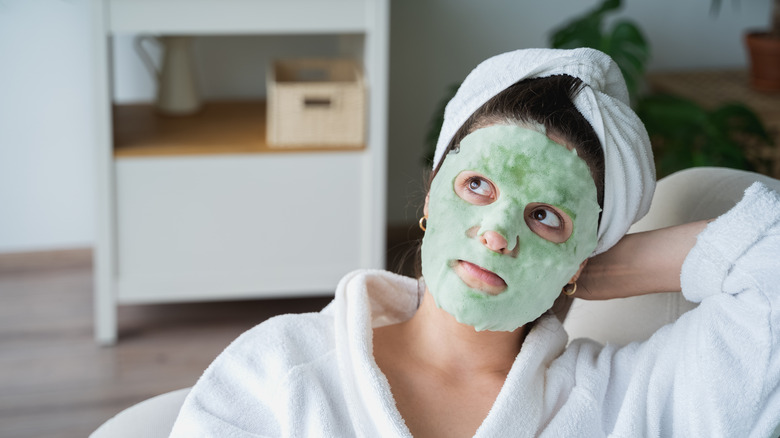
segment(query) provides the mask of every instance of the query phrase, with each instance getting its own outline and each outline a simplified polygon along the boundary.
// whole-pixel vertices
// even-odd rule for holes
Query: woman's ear
[[[423,211],[424,216],[428,217],[428,211],[429,197],[430,195],[428,194],[430,193],[426,194]]]
[[[589,259],[585,259],[581,264],[578,270],[574,275],[570,281],[569,283],[576,283],[576,282],[582,273],[587,264],[587,263]]]

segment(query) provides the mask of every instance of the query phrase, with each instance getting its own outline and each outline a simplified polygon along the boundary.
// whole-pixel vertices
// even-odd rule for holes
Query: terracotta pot
[[[750,69],[751,81],[751,86],[755,89],[761,91],[780,91],[780,38],[774,37],[765,32],[753,32],[746,34],[745,41],[749,52],[751,63]]]

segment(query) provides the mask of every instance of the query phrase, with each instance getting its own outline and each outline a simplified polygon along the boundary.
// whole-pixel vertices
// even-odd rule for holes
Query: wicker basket
[[[267,143],[272,147],[318,146],[331,147],[363,147],[365,140],[365,87],[361,70],[355,61],[346,59],[291,59],[275,61],[270,69],[267,82],[268,99],[267,118]]]

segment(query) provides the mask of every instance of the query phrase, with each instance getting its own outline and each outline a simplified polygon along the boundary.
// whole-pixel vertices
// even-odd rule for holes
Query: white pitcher
[[[142,35],[135,38],[135,46],[139,55],[157,82],[157,99],[156,104],[159,112],[168,115],[189,115],[195,113],[202,107],[191,52],[191,37],[181,36],[166,36],[158,37],[147,35]],[[163,47],[163,58],[159,70],[143,45],[144,41],[155,41]]]

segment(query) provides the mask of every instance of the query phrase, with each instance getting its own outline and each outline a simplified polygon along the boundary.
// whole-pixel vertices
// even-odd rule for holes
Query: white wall
[[[91,84],[90,0],[0,0],[0,252],[87,246],[93,241],[93,187]],[[549,30],[594,5],[596,1],[560,0],[510,2],[495,0],[393,0],[391,6],[391,56],[388,221],[393,224],[416,222],[423,190],[421,157],[424,136],[434,107],[448,84],[461,81],[471,68],[488,56],[516,48],[547,46]],[[653,70],[731,67],[743,67],[746,61],[741,39],[743,28],[762,27],[769,21],[769,0],[742,0],[737,11],[727,1],[718,17],[709,16],[709,0],[627,0],[622,15],[638,21],[654,46]],[[200,73],[206,77],[205,94],[212,96],[257,95],[264,93],[253,78],[263,73],[262,60],[245,55],[268,41],[257,37],[228,37],[200,43]],[[123,72],[117,77],[116,96],[122,101],[149,100],[153,94],[152,82],[130,47],[130,35],[116,38],[117,70]],[[318,52],[336,50],[333,41],[302,38],[284,48],[305,54],[313,44]],[[236,65],[242,73],[236,77],[226,77],[212,66],[226,64]],[[224,47],[233,47],[227,54]]]
[[[0,252],[90,246],[94,240],[93,199],[94,179],[93,175],[92,90],[90,32],[90,10],[88,0],[0,0]]]

